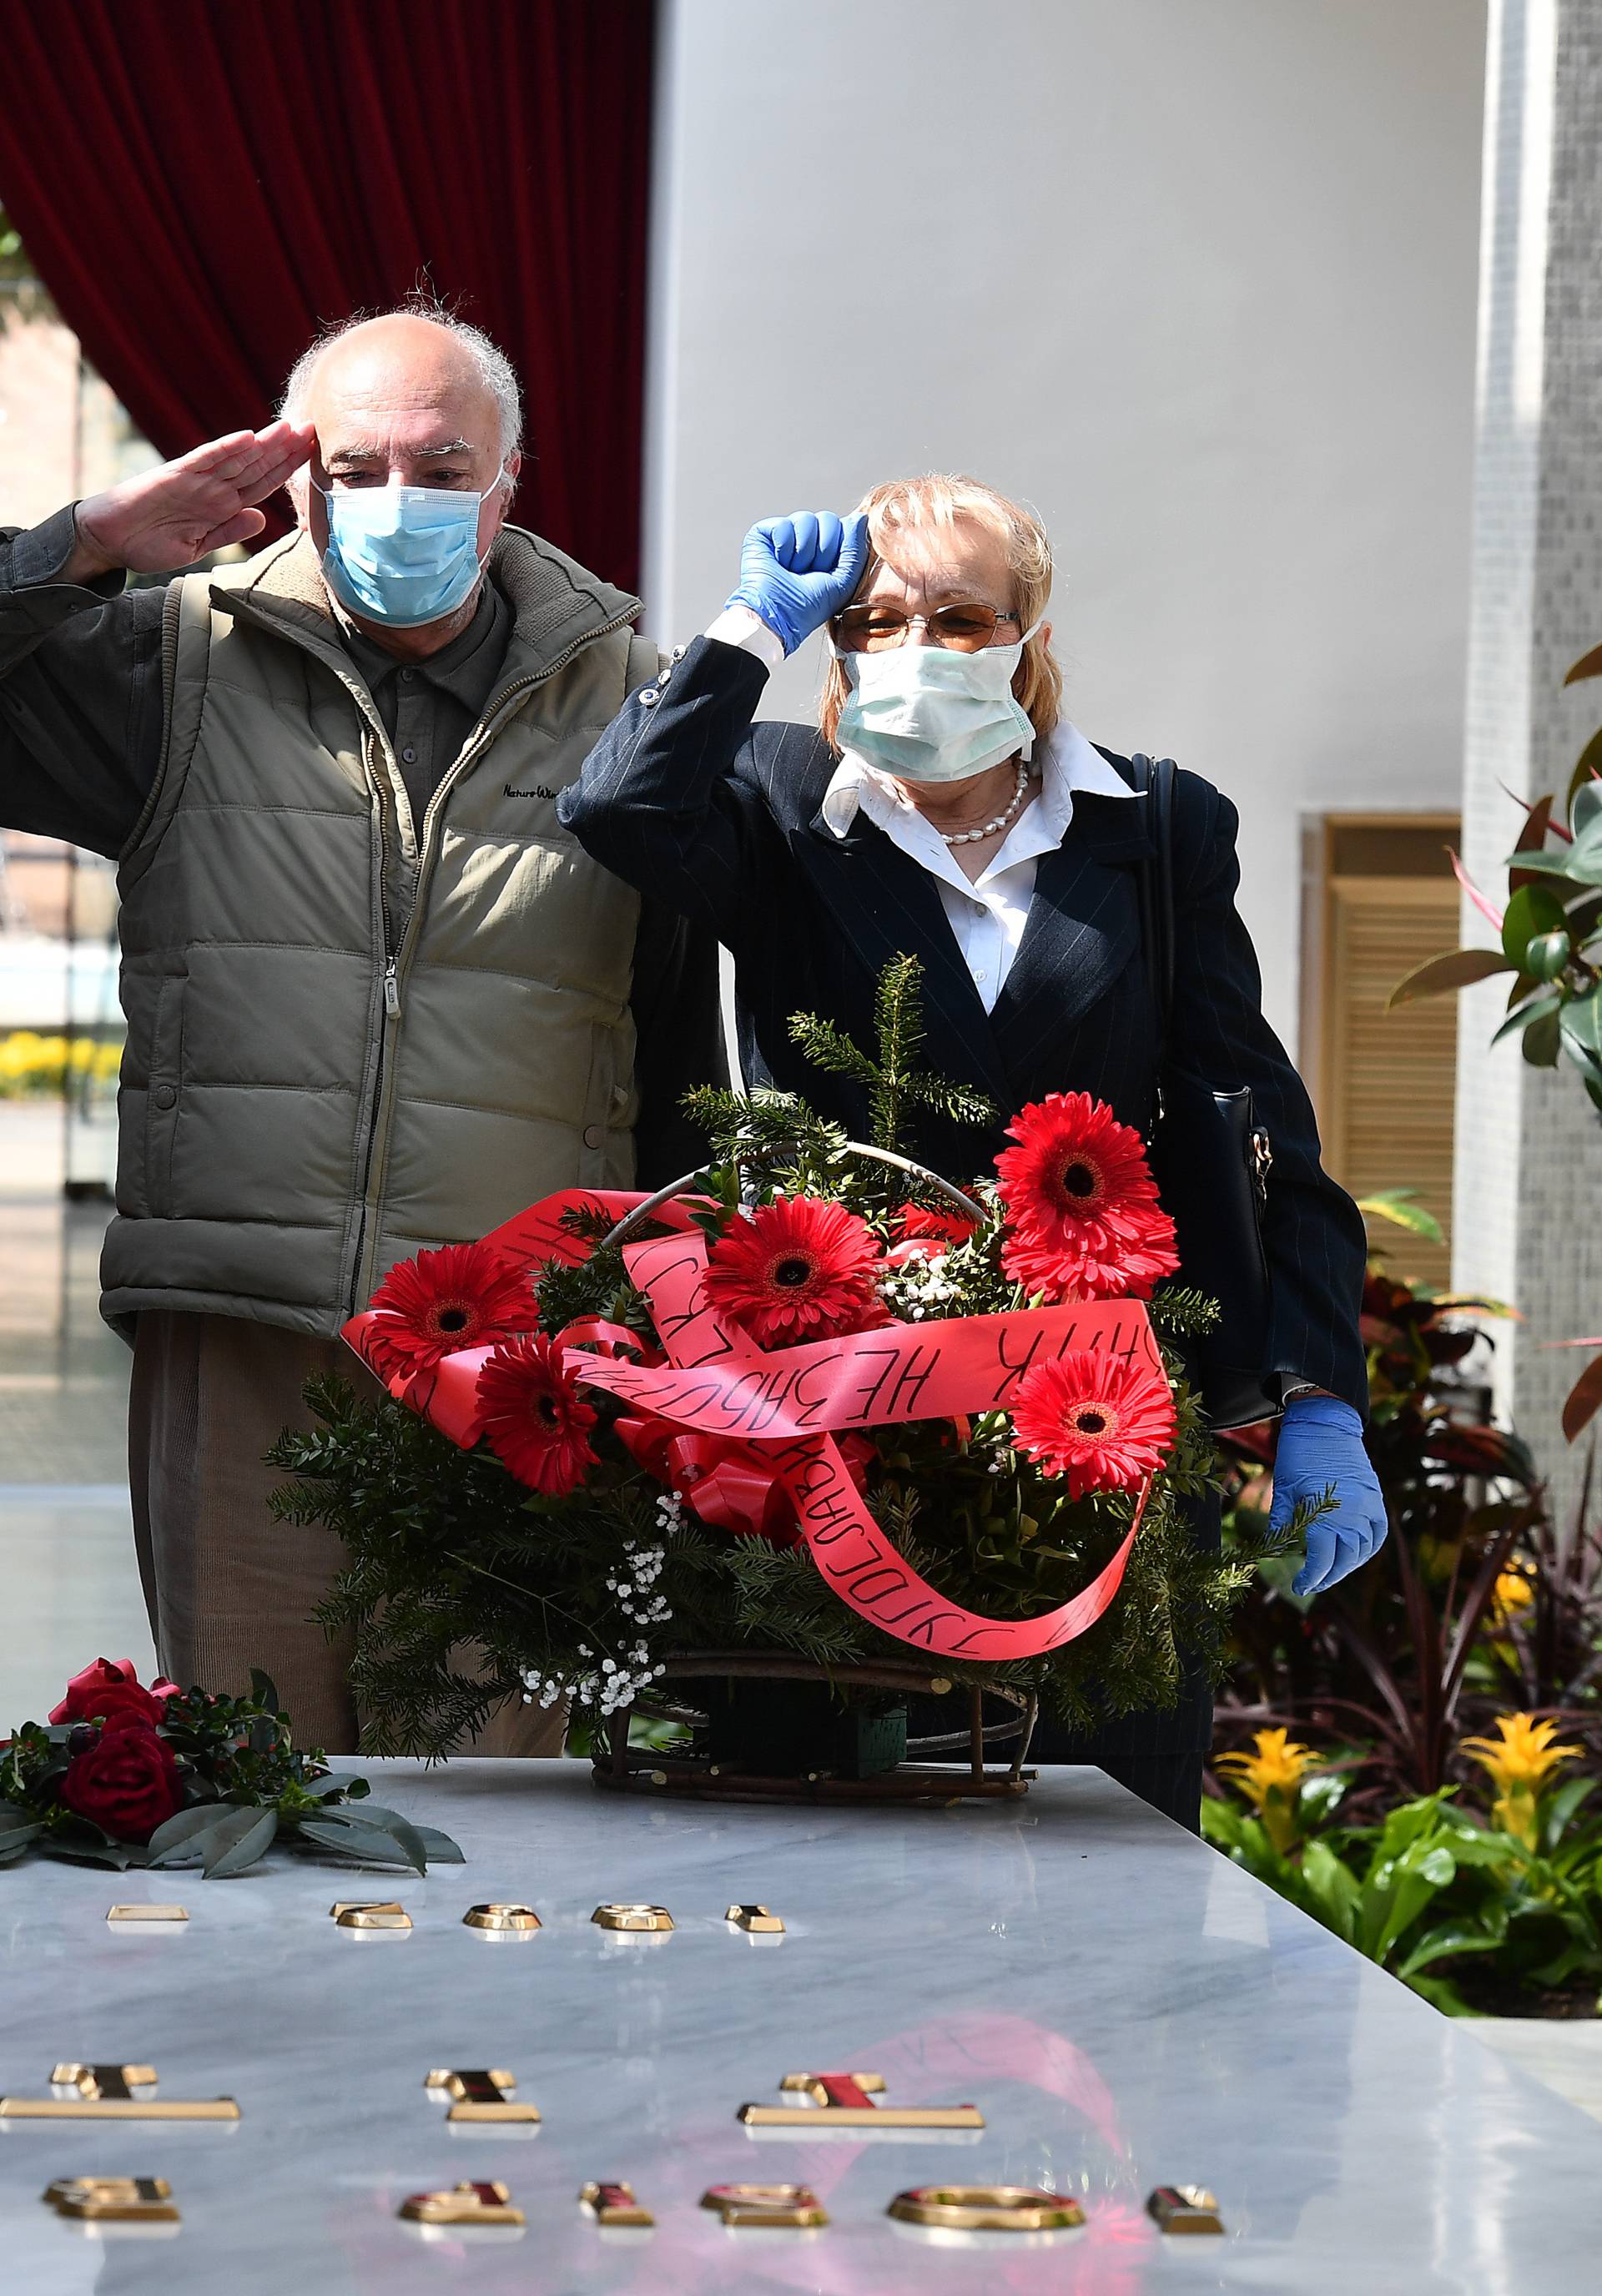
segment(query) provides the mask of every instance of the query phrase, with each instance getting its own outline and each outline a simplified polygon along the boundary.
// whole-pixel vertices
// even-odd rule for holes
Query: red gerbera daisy
[[[995,1159],[1008,1225],[1001,1259],[1006,1271],[1030,1292],[1055,1300],[1149,1296],[1154,1283],[1179,1267],[1173,1221],[1162,1209],[1139,1136],[1085,1093],[1054,1095],[1024,1108],[1007,1128],[1015,1144]]]
[[[1015,1442],[1049,1474],[1065,1477],[1072,1496],[1131,1488],[1158,1468],[1175,1439],[1173,1397],[1166,1378],[1146,1364],[1118,1361],[1087,1350],[1035,1365],[1021,1382],[1012,1407]]]
[[[382,1316],[368,1342],[372,1362],[382,1376],[427,1370],[447,1354],[489,1344],[529,1327],[534,1317],[533,1296],[526,1273],[486,1242],[474,1242],[419,1252],[414,1259],[397,1263],[373,1297],[372,1308]]]
[[[581,1397],[577,1380],[552,1340],[536,1332],[497,1346],[479,1374],[476,1394],[481,1431],[494,1451],[519,1480],[545,1495],[563,1496],[576,1488],[596,1456],[587,1438],[598,1414]]]
[[[890,1319],[875,1287],[882,1265],[876,1242],[863,1219],[837,1205],[806,1196],[756,1206],[737,1217],[711,1250],[705,1280],[708,1298],[761,1345],[790,1345],[875,1328]]]

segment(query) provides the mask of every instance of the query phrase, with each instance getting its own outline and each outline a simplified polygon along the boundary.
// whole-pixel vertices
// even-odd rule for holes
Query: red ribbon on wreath
[[[707,1239],[678,1205],[665,1205],[658,1216],[675,1233],[624,1249],[629,1275],[649,1303],[665,1362],[604,1357],[574,1345],[575,1336],[645,1349],[622,1326],[572,1327],[562,1336],[586,1384],[610,1391],[630,1406],[618,1429],[636,1457],[684,1494],[702,1519],[738,1530],[764,1529],[782,1503],[820,1574],[845,1603],[882,1631],[922,1651],[971,1662],[997,1663],[1041,1655],[1080,1636],[1104,1614],[1118,1593],[1151,1488],[1143,1483],[1130,1528],[1112,1558],[1076,1597],[1031,1620],[990,1620],[944,1597],[906,1562],[867,1509],[839,1437],[869,1426],[1005,1410],[1024,1374],[1036,1363],[1085,1349],[1163,1365],[1144,1306],[1137,1301],[1078,1303],[912,1324],[892,1323],[868,1332],[765,1352],[721,1316],[705,1295]],[[568,1190],[533,1207],[485,1240],[527,1266],[555,1258],[577,1265],[588,1249],[564,1224],[566,1215],[597,1205],[619,1218],[644,1197]],[[448,1354],[424,1374],[387,1380],[391,1392],[466,1448],[478,1441],[477,1379],[490,1348]],[[344,1338],[366,1361],[377,1318],[370,1311],[345,1325]],[[645,1453],[661,1443],[665,1472]]]

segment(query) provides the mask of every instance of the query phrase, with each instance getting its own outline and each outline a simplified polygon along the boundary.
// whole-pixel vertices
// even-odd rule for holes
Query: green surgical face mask
[[[965,780],[1015,755],[1031,756],[1034,729],[1010,689],[1026,642],[1042,625],[1037,620],[1015,644],[988,646],[973,652],[908,642],[883,652],[840,654],[851,689],[842,709],[836,738],[842,750],[898,779],[927,784]]]

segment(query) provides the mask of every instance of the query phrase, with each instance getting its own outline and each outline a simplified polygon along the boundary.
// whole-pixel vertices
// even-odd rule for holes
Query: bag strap
[[[1161,1059],[1166,1057],[1171,1034],[1175,996],[1175,931],[1173,878],[1173,796],[1177,768],[1173,758],[1153,759],[1143,752],[1131,757],[1136,788],[1145,795],[1153,853],[1142,868],[1140,894],[1143,937],[1160,1013]]]

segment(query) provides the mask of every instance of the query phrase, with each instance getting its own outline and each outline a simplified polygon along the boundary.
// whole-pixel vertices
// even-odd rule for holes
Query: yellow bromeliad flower
[[[1538,1845],[1539,1800],[1559,1764],[1583,1754],[1583,1746],[1552,1744],[1557,1724],[1520,1713],[1494,1718],[1500,1742],[1472,1736],[1460,1741],[1460,1749],[1486,1770],[1499,1791],[1492,1806],[1493,1822],[1532,1849]]]
[[[1312,1749],[1289,1741],[1286,1728],[1261,1730],[1254,1734],[1255,1754],[1237,1751],[1220,1757],[1216,1766],[1256,1807],[1271,1843],[1282,1855],[1287,1853],[1297,1839],[1296,1799],[1302,1776],[1317,1759]]]
[[[1533,1603],[1535,1597],[1530,1577],[1523,1570],[1516,1568],[1502,1570],[1496,1579],[1489,1611],[1489,1623],[1493,1630],[1505,1632],[1517,1616]]]

